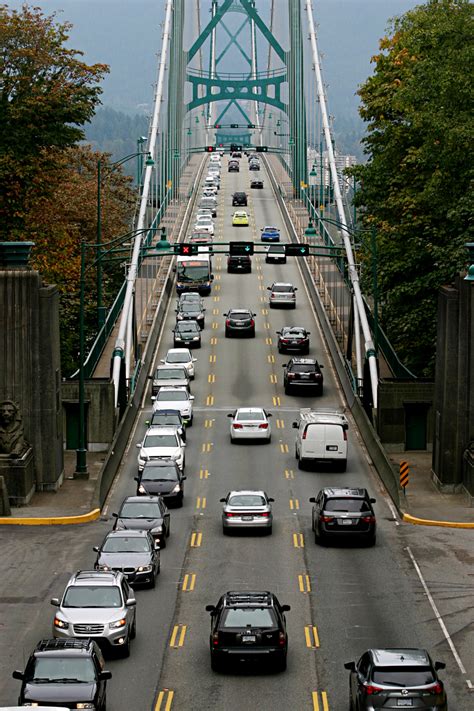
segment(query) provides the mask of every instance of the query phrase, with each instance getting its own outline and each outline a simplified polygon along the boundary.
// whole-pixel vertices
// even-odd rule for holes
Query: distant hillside
[[[142,136],[147,136],[149,120],[146,116],[137,114],[131,115],[113,109],[109,107],[103,107],[98,109],[90,124],[86,128],[86,141],[91,144],[93,148],[112,154],[112,160],[118,160],[137,151],[137,139]],[[135,165],[133,160],[123,165],[123,169],[126,174],[135,176]]]

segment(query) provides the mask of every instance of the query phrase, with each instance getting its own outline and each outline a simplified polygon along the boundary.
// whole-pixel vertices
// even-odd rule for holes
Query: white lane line
[[[401,525],[398,519],[398,514],[394,505],[389,496],[388,494],[384,499],[390,510],[393,516],[393,519],[396,526],[397,526]]]
[[[406,549],[409,555],[420,580],[424,590],[432,608],[436,618],[450,647],[451,651],[460,670],[463,675],[466,675],[466,670],[456,649],[444,622],[440,613],[439,612],[435,602],[424,579],[420,568],[409,546]]]

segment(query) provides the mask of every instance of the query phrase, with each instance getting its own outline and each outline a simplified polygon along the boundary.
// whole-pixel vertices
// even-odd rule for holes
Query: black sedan
[[[201,329],[200,329],[197,321],[193,320],[187,321],[178,321],[173,329],[174,337],[174,347],[177,348],[183,347],[196,348],[201,348]]]
[[[374,545],[376,541],[376,518],[372,505],[376,500],[370,497],[365,488],[326,487],[320,491],[316,497],[312,497],[308,500],[314,504],[312,511],[312,526],[315,536],[315,541],[322,543],[329,539],[350,538],[363,541],[370,545]]]
[[[254,318],[256,314],[248,309],[231,309],[223,315],[226,317],[225,326],[225,337],[230,337],[236,335],[255,337],[255,322]]]
[[[146,531],[139,530],[135,531],[109,531],[101,545],[93,548],[97,555],[95,566],[96,570],[118,570],[123,571],[129,584],[148,584],[151,588],[155,587],[156,576],[160,571],[160,561],[159,546],[154,541],[150,533]]]
[[[146,462],[144,468],[135,479],[137,483],[137,496],[144,495],[158,495],[162,497],[167,505],[171,503],[181,506],[183,505],[184,491],[184,482],[186,479],[176,462],[166,459]]]
[[[250,184],[250,188],[253,189],[263,189],[264,185],[262,180],[252,180]]]
[[[157,541],[162,548],[166,547],[166,539],[170,534],[170,514],[162,498],[158,496],[129,496],[124,499],[118,513],[111,514],[116,519],[113,530],[146,530],[150,532],[156,542]]]
[[[186,301],[179,304],[177,309],[175,310],[177,315],[176,317],[178,322],[183,321],[196,320],[201,330],[203,329],[205,324],[205,309],[199,301],[192,302],[186,302]]]
[[[309,354],[309,338],[310,332],[305,329],[305,328],[297,326],[284,326],[281,330],[276,332],[278,336],[278,353],[291,352],[296,352],[304,354]]]

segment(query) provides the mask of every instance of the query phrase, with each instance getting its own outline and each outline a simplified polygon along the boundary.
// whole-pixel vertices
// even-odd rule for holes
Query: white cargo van
[[[347,463],[347,442],[348,420],[342,412],[336,410],[324,409],[312,410],[308,408],[300,409],[299,420],[293,423],[293,427],[298,430],[295,447],[295,455],[298,461],[298,469],[304,469],[306,464],[313,462],[330,463],[339,471],[345,471]]]

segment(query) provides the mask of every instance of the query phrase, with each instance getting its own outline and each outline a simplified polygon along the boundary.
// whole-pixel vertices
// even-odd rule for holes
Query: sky
[[[82,50],[88,63],[98,62],[110,64],[110,73],[104,80],[102,102],[107,106],[132,113],[149,111],[153,98],[153,85],[156,80],[157,58],[161,43],[161,25],[164,15],[164,0],[33,0],[30,4],[41,7],[45,13],[59,12],[58,18],[72,23],[70,46]],[[329,86],[328,91],[330,109],[333,113],[349,111],[355,114],[357,110],[356,88],[371,73],[370,58],[377,50],[379,38],[384,34],[389,18],[402,13],[418,4],[413,0],[313,0],[313,9],[318,26],[318,38],[323,57],[324,76]],[[268,10],[269,0],[257,0],[257,8],[263,18]],[[286,0],[277,0],[278,16],[282,15],[286,7]],[[7,6],[17,9],[23,4],[23,0],[10,0]],[[207,18],[208,0],[203,0],[202,18]],[[196,0],[185,0],[191,5]]]

